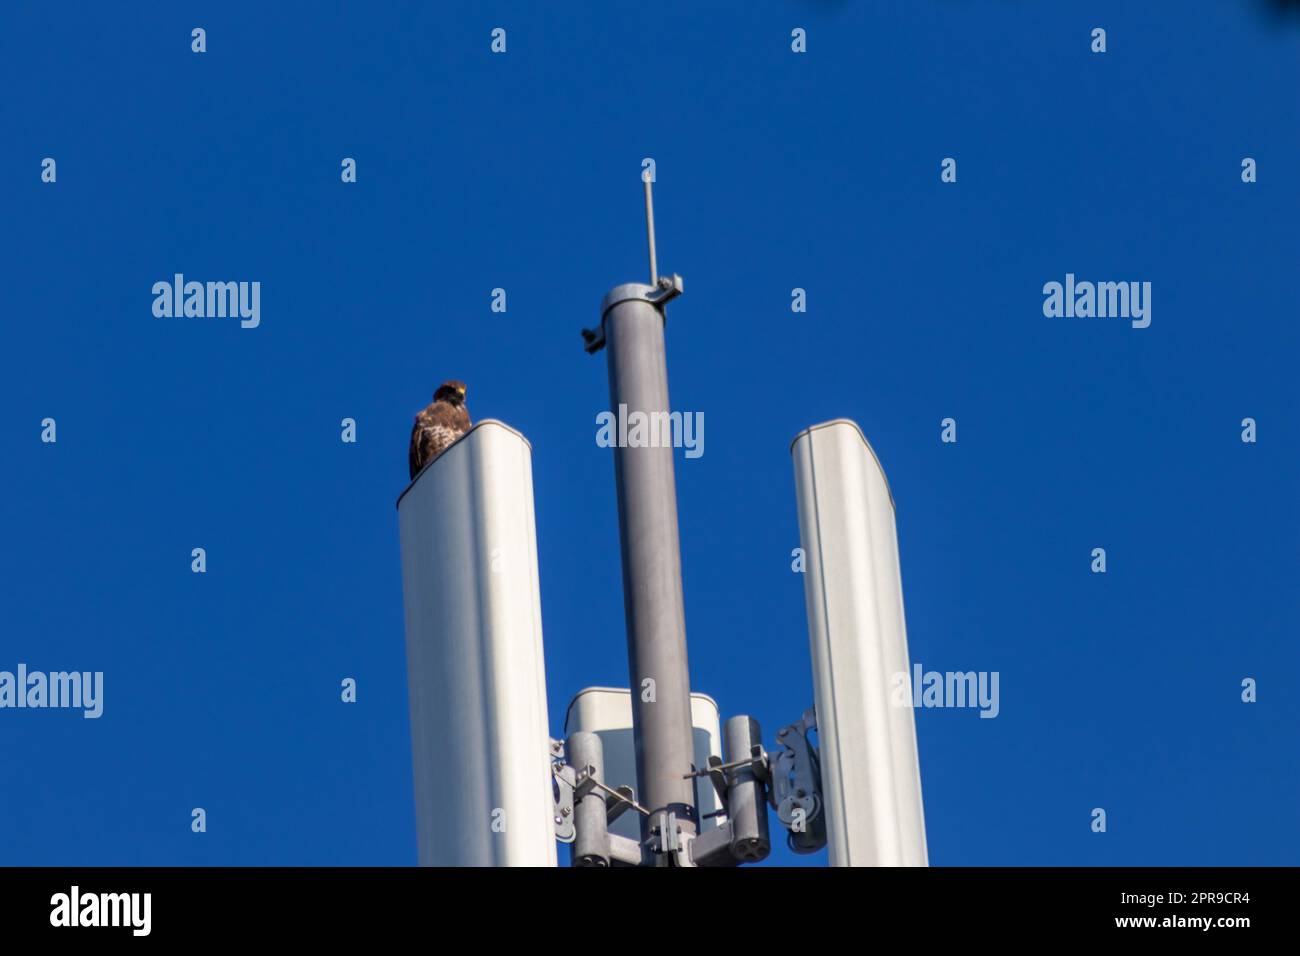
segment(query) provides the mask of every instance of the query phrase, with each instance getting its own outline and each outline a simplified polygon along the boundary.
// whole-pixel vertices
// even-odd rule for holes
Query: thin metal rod
[[[724,771],[743,766],[747,766],[753,763],[753,757],[747,757],[699,770],[683,775],[683,779],[690,779],[708,776],[714,771]]]
[[[650,275],[650,282],[652,286],[657,285],[658,281],[654,219],[652,195],[652,181],[648,173],[643,176],[648,237]]]
[[[595,788],[599,789],[635,810],[644,816],[649,816],[651,811],[617,790],[610,787],[597,779],[592,779],[591,782]],[[557,776],[556,780],[568,786],[576,792],[578,786],[582,781],[575,783],[570,783],[563,778]]]
[[[597,780],[592,780],[593,784],[598,788],[619,801],[627,804],[643,816],[649,816],[651,811],[642,806],[634,800],[630,799],[622,793]]]

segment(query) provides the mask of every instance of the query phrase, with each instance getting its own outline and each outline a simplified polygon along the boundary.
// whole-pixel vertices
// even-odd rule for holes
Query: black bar
[[[852,931],[853,949],[877,948],[886,930],[922,945],[937,939],[963,939],[972,944],[991,941],[1106,937],[1186,941],[1195,936],[1229,944],[1259,930],[1274,935],[1294,926],[1296,868],[1073,868],[849,869],[753,867],[678,874],[662,870],[486,870],[303,868],[0,868],[0,935],[8,943],[38,935],[47,942],[127,940],[144,927],[144,898],[119,895],[148,893],[148,938],[206,944],[274,939],[317,940],[329,944],[408,940],[436,951],[490,945],[504,933],[565,949],[573,894],[581,892],[589,942],[660,938],[657,934],[744,932],[757,942],[771,930],[805,934],[806,942],[829,941],[828,931]],[[632,899],[647,892],[664,892],[664,899],[691,899],[691,918],[659,926],[634,926]],[[78,920],[117,916],[120,926],[54,926],[51,922],[71,922],[73,886],[78,887]],[[752,925],[735,926],[737,913],[752,912]]]

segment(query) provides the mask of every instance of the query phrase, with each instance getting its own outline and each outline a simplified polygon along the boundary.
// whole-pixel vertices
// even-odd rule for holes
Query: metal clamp
[[[660,276],[652,286],[639,283],[626,283],[616,287],[607,294],[601,306],[601,323],[594,329],[581,329],[585,351],[592,355],[604,348],[606,341],[604,325],[605,316],[613,306],[625,301],[634,300],[644,301],[658,308],[667,321],[663,308],[665,304],[683,293],[684,287],[682,277],[675,273],[670,276]]]
[[[770,801],[781,823],[789,831],[787,842],[793,852],[804,854],[814,852],[826,844],[826,822],[823,810],[820,755],[809,739],[809,734],[817,729],[815,709],[809,708],[802,719],[778,731],[778,742],[784,749],[776,753],[770,760],[771,783]]]
[[[574,822],[574,790],[575,778],[572,769],[565,765],[565,746],[563,741],[549,737],[549,756],[552,762],[552,770],[553,824],[556,838],[559,842],[570,844],[577,838]]]
[[[726,808],[728,785],[727,772],[744,766],[752,771],[756,779],[763,782],[768,781],[769,765],[769,756],[760,744],[752,744],[749,757],[724,763],[721,758],[714,755],[708,756],[708,767],[698,770],[692,767],[692,772],[684,775],[685,780],[707,776],[712,784],[725,813]]]
[[[651,854],[668,856],[670,865],[677,867],[696,867],[691,851],[694,835],[683,832],[678,823],[677,815],[672,811],[667,811],[658,817],[659,822],[652,825],[649,833],[648,848]]]

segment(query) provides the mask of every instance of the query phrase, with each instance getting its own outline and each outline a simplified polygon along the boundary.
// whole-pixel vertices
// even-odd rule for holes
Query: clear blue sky
[[[411,418],[445,377],[465,379],[473,416],[506,420],[532,440],[552,732],[578,688],[627,682],[611,453],[595,444],[595,415],[607,406],[606,361],[583,354],[578,329],[594,323],[605,290],[645,274],[639,161],[655,157],[661,266],[686,278],[667,325],[673,406],[706,414],[705,456],[677,464],[692,680],[728,713],[753,712],[770,736],[812,702],[802,581],[789,567],[798,538],[789,441],[803,426],[842,415],[861,423],[894,488],[911,657],[929,669],[999,671],[1001,715],[933,709],[916,714],[932,864],[1294,864],[1300,861],[1297,430],[1300,18],[1271,3],[846,2],[527,4],[7,4],[0,16],[0,236],[6,296],[1,381],[0,668],[104,670],[105,713],[0,710],[0,864],[414,864],[415,848],[396,509]],[[261,324],[153,318],[151,285],[177,272],[199,280],[260,280]],[[1152,282],[1152,324],[1043,317],[1041,286],[1065,277]],[[340,703],[339,681],[357,678],[359,703]],[[208,810],[208,833],[190,833],[190,808]],[[341,158],[357,158],[359,182],[340,183]],[[1108,833],[1089,832],[1091,808],[1107,808]],[[958,444],[941,444],[939,421],[957,419]],[[1094,26],[1108,29],[1108,53],[1089,52]],[[491,55],[489,32],[507,29],[508,53]],[[508,313],[489,311],[492,288],[508,289]],[[958,183],[940,183],[942,158],[958,160]],[[791,288],[807,289],[808,313],[790,312]],[[1092,548],[1107,549],[1107,574],[1089,572]],[[358,421],[359,442],[340,442],[341,418]],[[1259,182],[1241,183],[1242,157],[1257,159]],[[1258,704],[1239,701],[1244,677],[1258,680]],[[190,573],[193,547],[207,549],[208,573]],[[792,28],[807,29],[808,53],[790,52]],[[207,54],[189,51],[194,26],[207,29]],[[57,445],[39,441],[44,417],[57,419]],[[1239,440],[1245,416],[1258,420],[1258,443]],[[45,156],[57,159],[57,184],[39,181]]]

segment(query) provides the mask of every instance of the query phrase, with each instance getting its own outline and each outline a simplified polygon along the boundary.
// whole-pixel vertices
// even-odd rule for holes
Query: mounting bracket
[[[808,736],[817,729],[815,709],[809,708],[800,720],[778,731],[778,744],[785,748],[771,757],[769,799],[788,835],[787,842],[792,851],[802,854],[814,852],[826,845],[826,822],[823,809],[820,755]]]

